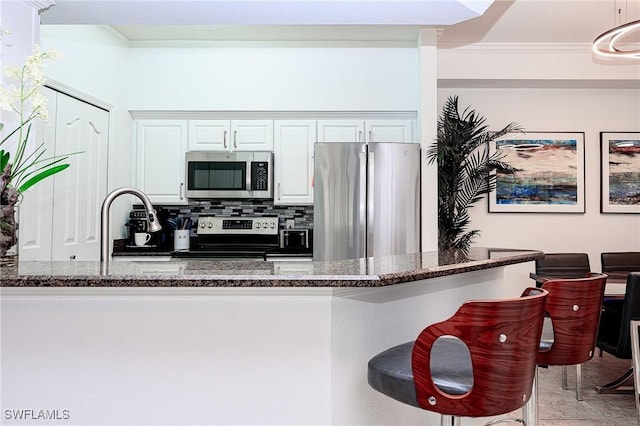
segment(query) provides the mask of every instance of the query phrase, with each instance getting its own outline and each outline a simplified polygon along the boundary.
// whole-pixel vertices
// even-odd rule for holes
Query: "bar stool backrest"
[[[413,347],[412,364],[418,404],[428,410],[455,416],[481,417],[504,414],[522,407],[530,399],[543,321],[545,303],[548,291],[529,287],[521,298],[467,302],[460,306],[455,314],[443,322],[432,324],[421,332]],[[430,368],[431,348],[437,338],[442,336],[453,336],[465,343],[469,349],[473,373],[473,385],[470,391],[462,395],[450,395],[439,389],[432,380]]]
[[[543,284],[542,288],[549,292],[546,305],[546,311],[552,322],[553,334],[553,342],[548,350],[541,351],[538,358],[538,365],[574,365],[584,363],[593,357],[606,283],[607,275],[595,273],[590,273],[587,278],[563,279],[550,279]]]

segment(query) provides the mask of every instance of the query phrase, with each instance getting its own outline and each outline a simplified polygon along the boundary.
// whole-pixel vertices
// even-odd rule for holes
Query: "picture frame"
[[[601,213],[640,213],[640,132],[600,132],[601,174],[601,196],[600,209]]]
[[[513,175],[493,172],[497,183],[495,190],[489,193],[488,212],[503,213],[585,213],[585,132],[541,132],[531,131],[524,133],[513,133],[490,142],[490,152],[504,151],[501,160],[519,170]]]

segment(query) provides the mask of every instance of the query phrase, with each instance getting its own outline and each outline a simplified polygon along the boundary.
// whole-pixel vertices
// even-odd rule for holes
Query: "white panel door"
[[[404,142],[406,143],[415,142],[415,120],[405,120],[393,119],[391,120],[368,120],[365,122],[366,138],[366,142]]]
[[[274,186],[275,190],[274,199],[274,205],[313,205],[313,147],[316,137],[316,120],[276,120],[274,126]]]
[[[231,150],[236,151],[273,151],[274,147],[273,120],[233,120],[231,123],[231,136],[232,143]]]
[[[363,120],[339,120],[318,120],[317,123],[318,128],[317,137],[317,142],[364,142],[364,132],[365,128]]]
[[[101,204],[107,193],[107,158],[109,119],[108,112],[60,93],[58,97],[56,123],[56,155],[78,152],[65,160],[71,166],[55,176],[54,187],[52,242],[52,260],[99,260],[100,240],[100,224],[99,220]]]
[[[203,150],[229,150],[231,145],[230,138],[230,120],[189,120],[188,125],[188,150],[196,151]]]
[[[186,199],[184,195],[185,169],[185,155],[187,147],[187,120],[137,120],[137,148],[136,177],[137,187],[147,195],[153,203],[164,204],[186,204]]]
[[[54,178],[50,177],[33,186],[24,193],[19,208],[19,256],[22,261],[46,261],[51,260],[53,211],[53,200]],[[46,156],[54,155],[56,134],[55,129],[57,92],[45,87],[41,89],[48,102],[48,119],[51,124],[38,120],[36,131],[31,137],[41,139],[46,151]]]

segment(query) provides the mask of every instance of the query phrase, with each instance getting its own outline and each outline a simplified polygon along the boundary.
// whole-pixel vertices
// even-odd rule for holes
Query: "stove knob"
[[[271,222],[270,228],[271,227],[273,230],[276,226],[275,222]]]
[[[199,228],[205,228],[205,222],[201,222],[199,226],[201,227]]]
[[[213,224],[212,222],[208,222],[207,227],[209,228],[213,228]]]

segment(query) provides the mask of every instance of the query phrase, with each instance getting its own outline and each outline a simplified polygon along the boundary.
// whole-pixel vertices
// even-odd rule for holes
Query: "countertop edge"
[[[0,287],[149,287],[153,288],[164,287],[231,287],[235,288],[246,287],[307,287],[311,288],[328,287],[383,287],[403,283],[447,276],[522,263],[539,259],[545,255],[542,251],[518,249],[488,249],[497,252],[504,251],[512,254],[492,259],[470,261],[384,274],[358,275],[333,274],[315,275],[293,274],[218,275],[214,274],[174,275],[161,274],[133,275],[86,274],[68,275],[34,275],[24,275],[16,274],[0,281]],[[360,259],[365,262],[376,258]]]

